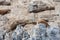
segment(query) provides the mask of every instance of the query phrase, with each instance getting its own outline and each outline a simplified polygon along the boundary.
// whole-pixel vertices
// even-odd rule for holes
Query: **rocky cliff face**
[[[58,0],[0,0],[0,40],[60,40],[60,13],[59,15],[60,11],[60,1]]]

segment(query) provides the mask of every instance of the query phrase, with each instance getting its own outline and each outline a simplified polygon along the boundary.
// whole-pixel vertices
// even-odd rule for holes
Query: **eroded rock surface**
[[[55,8],[54,4],[52,2],[50,2],[47,0],[47,1],[45,0],[45,1],[42,1],[42,0],[39,1],[37,0],[37,1],[36,0],[31,2],[29,5],[28,9],[29,9],[29,12],[34,12],[35,13],[35,12],[41,12],[41,11],[50,10],[51,9],[51,10],[54,10]],[[46,2],[45,2],[46,1]],[[48,2],[48,3],[47,3]]]
[[[60,40],[60,13],[59,9],[60,11],[60,5],[59,7],[60,3],[58,1],[58,0],[57,1],[57,2],[53,0],[0,0],[0,40]]]

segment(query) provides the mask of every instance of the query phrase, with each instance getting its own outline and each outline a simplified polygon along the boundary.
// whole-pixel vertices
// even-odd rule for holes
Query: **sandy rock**
[[[51,40],[47,37],[49,37],[54,40],[57,40],[55,39],[60,40],[59,37],[60,39],[59,35],[58,37],[56,36],[55,35],[56,39],[53,37],[54,36],[54,33],[57,34],[59,34],[60,35],[57,30],[60,30],[58,29],[51,29],[53,30],[49,29],[51,26],[51,28],[55,27],[59,27],[60,25],[60,21],[59,23],[60,17],[59,18],[60,14],[59,16],[60,10],[59,12],[60,8],[60,5],[59,7],[60,3],[57,3],[55,6],[55,3],[51,0],[0,0],[0,15],[1,13],[0,18],[0,40],[21,40],[19,39],[24,40],[42,40],[40,39],[45,40]],[[48,28],[49,31],[50,32],[46,32]],[[51,31],[53,31],[53,33],[53,34],[50,33],[52,33]],[[51,35],[52,35],[53,35],[52,37]],[[52,23],[49,23],[50,22]]]
[[[11,31],[15,29],[16,27],[16,25],[21,24],[23,26],[27,24],[31,24],[32,22],[30,22],[26,20],[22,21],[23,20],[12,20],[14,19],[10,20],[4,25],[4,27],[7,31]],[[34,24],[34,21],[33,23]]]
[[[45,1],[42,1],[40,0],[40,1],[37,1],[36,0],[31,2],[28,7],[29,12],[34,12],[35,14],[36,12],[41,12],[41,11],[49,10],[52,9],[53,11],[55,8],[54,6],[53,3],[51,3],[51,1],[48,1],[48,0],[47,1],[45,0]],[[46,1],[46,2],[45,1]]]
[[[32,28],[36,25],[30,24],[28,24],[24,26],[24,30],[26,30],[31,36],[32,34]]]

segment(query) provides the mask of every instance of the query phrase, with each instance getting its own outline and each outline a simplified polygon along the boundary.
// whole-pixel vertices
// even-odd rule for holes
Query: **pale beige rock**
[[[36,24],[36,22],[31,22],[28,20],[18,20],[14,18],[12,19],[11,19],[3,26],[7,32],[14,30],[18,24],[22,24],[20,25],[25,26],[27,24]]]
[[[32,28],[36,25],[32,24],[29,24],[25,25],[24,29],[31,35],[32,35]]]

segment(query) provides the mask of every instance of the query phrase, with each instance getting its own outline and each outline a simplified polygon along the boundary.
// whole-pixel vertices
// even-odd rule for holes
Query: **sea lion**
[[[3,15],[4,15],[10,12],[12,10],[8,9],[0,9],[0,14]]]

